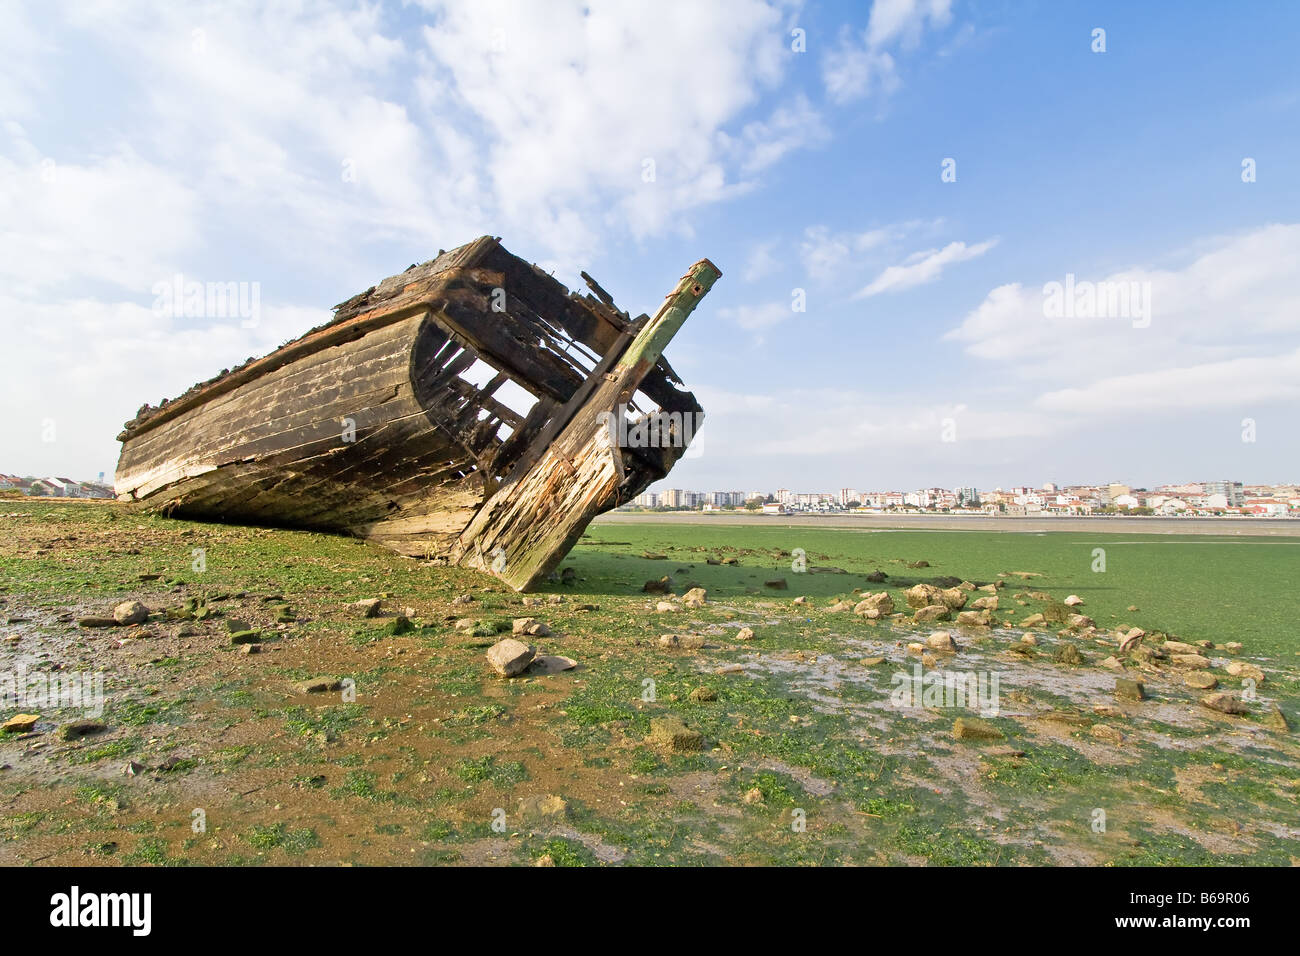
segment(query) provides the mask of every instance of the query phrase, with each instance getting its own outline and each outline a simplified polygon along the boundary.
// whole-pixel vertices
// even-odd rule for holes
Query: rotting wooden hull
[[[383,282],[337,307],[335,320],[264,357],[218,377],[155,409],[146,406],[126,427],[115,482],[119,498],[145,501],[179,517],[305,527],[359,535],[409,555],[479,567],[523,591],[544,581],[594,516],[629,500],[666,473],[685,451],[685,442],[624,449],[611,439],[607,414],[659,412],[702,420],[702,409],[662,358],[662,348],[720,273],[706,259],[692,267],[656,315],[631,319],[589,278],[597,296],[574,294],[488,237],[484,237]],[[510,383],[517,387],[514,409],[496,395]]]

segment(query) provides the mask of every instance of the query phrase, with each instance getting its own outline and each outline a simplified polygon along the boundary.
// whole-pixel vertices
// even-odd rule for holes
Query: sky
[[[768,0],[324,3],[7,0],[0,4],[0,404],[8,427],[0,472],[85,478],[114,472],[120,427],[145,402],[155,403],[329,319],[330,306],[440,251],[489,233],[575,289],[585,268],[631,313],[652,312],[692,261],[708,256],[724,275],[665,352],[708,415],[688,455],[659,488],[828,491],[1122,481],[1137,486],[1205,479],[1300,482],[1300,74],[1295,57],[1300,5],[1276,2],[1157,4],[934,0],[829,3]],[[212,315],[166,307],[166,290],[177,282],[236,283],[248,307]]]

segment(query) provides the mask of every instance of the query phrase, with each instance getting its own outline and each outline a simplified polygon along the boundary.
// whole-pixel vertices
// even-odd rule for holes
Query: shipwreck
[[[630,500],[672,469],[702,421],[703,410],[662,355],[664,348],[721,274],[708,259],[694,264],[653,315],[630,316],[584,271],[591,293],[572,293],[550,275],[507,251],[496,238],[483,237],[394,276],[335,307],[333,320],[264,356],[222,374],[157,407],[145,405],[123,430],[114,487],[120,499],[145,501],[176,517],[328,530],[359,536],[404,554],[484,570],[520,591],[536,587],[554,570],[595,516]],[[651,436],[653,441],[627,441],[628,435]]]

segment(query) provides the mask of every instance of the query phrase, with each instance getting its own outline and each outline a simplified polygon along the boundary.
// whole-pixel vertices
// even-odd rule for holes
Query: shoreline
[[[1300,537],[1300,520],[1285,518],[1186,518],[1151,516],[1113,516],[1023,517],[956,515],[888,515],[848,514],[820,515],[804,514],[770,515],[739,513],[673,512],[614,512],[600,515],[592,524],[610,524],[677,523],[703,525],[768,527],[814,527],[849,530],[962,531],[996,531],[1030,533],[1064,532],[1213,535],[1263,537]]]

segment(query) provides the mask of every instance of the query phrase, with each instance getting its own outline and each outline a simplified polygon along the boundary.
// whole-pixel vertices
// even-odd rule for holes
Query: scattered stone
[[[1144,684],[1140,681],[1122,678],[1117,678],[1115,686],[1115,696],[1120,699],[1140,701],[1146,699]]]
[[[1233,654],[1239,653],[1242,648],[1242,644],[1239,642],[1228,642],[1223,645],[1223,649],[1227,652]]]
[[[561,820],[567,817],[569,810],[569,806],[565,800],[557,795],[547,794],[530,796],[519,799],[519,811],[522,818],[526,820]]]
[[[702,648],[706,642],[703,636],[686,634],[664,634],[658,640],[659,646],[694,650]]]
[[[10,718],[0,727],[0,731],[7,733],[29,733],[40,719],[40,715],[20,713]]]
[[[543,637],[551,635],[551,630],[544,624],[531,617],[517,618],[512,621],[512,631],[513,635],[536,636]]]
[[[991,612],[987,610],[970,610],[959,612],[956,619],[956,623],[960,626],[980,626],[984,627],[991,626],[992,622]]]
[[[1171,662],[1178,666],[1197,669],[1207,669],[1211,666],[1211,662],[1203,656],[1198,654],[1174,654],[1170,656]]]
[[[235,632],[230,635],[232,645],[237,645],[250,644],[260,642],[261,638],[259,631],[250,629]]]
[[[1119,646],[1120,652],[1124,654],[1128,653],[1134,649],[1137,645],[1145,636],[1145,632],[1139,628],[1132,628],[1120,639]]]
[[[254,643],[248,643],[239,646],[239,653],[245,656],[262,653],[260,644]]]
[[[1270,705],[1266,718],[1265,723],[1271,729],[1282,732],[1289,732],[1291,729],[1290,724],[1284,713],[1275,702]]]
[[[81,720],[68,723],[59,728],[58,735],[61,740],[70,741],[78,739],[85,736],[104,732],[108,729],[106,725],[100,722],[91,720]]]
[[[532,660],[527,669],[529,674],[546,675],[557,673],[578,667],[578,662],[571,658],[555,655],[538,655]]]
[[[475,600],[474,595],[467,593],[463,593],[453,598],[451,604],[455,605],[463,605],[471,603]]]
[[[1166,653],[1171,655],[1178,654],[1202,654],[1202,650],[1198,646],[1175,640],[1166,640],[1161,645],[1161,649]]]
[[[951,610],[958,611],[965,607],[967,600],[967,593],[958,587],[952,587],[940,590],[938,603],[942,603]]]
[[[130,601],[119,604],[114,608],[113,616],[117,624],[125,626],[143,623],[148,619],[149,611],[147,607],[138,601]]]
[[[749,641],[754,639],[755,633],[753,629],[749,627],[742,627],[736,634],[736,639],[740,641]]]
[[[144,773],[146,769],[144,765],[132,760],[127,763],[122,772],[124,775],[133,776],[138,776]]]
[[[1029,615],[1020,623],[1024,627],[1040,627],[1046,625],[1046,620],[1043,614],[1039,613]]]
[[[1090,732],[1093,737],[1100,740],[1111,743],[1118,744],[1122,743],[1124,739],[1123,734],[1117,729],[1105,724],[1098,723],[1091,726]]]
[[[1249,712],[1247,707],[1234,695],[1226,693],[1215,693],[1200,699],[1200,704],[1209,709],[1228,715],[1243,715]]]
[[[945,606],[942,600],[943,590],[930,584],[919,583],[910,588],[904,593],[908,606],[917,609],[935,605]]]
[[[373,618],[379,616],[381,609],[381,599],[373,598],[359,600],[353,605],[356,609],[360,610],[364,618]],[[458,597],[453,603],[463,603]]]
[[[1256,665],[1244,662],[1234,661],[1227,664],[1225,670],[1230,676],[1253,680],[1257,683],[1262,683],[1267,679],[1264,671]]]
[[[700,703],[715,702],[718,698],[717,692],[711,688],[700,686],[691,691],[690,697],[693,701]]]
[[[646,741],[676,752],[697,752],[703,750],[703,736],[698,732],[690,729],[678,717],[660,717],[650,719],[650,734]]]
[[[1218,680],[1215,676],[1204,671],[1193,671],[1185,675],[1184,680],[1184,685],[1195,689],[1212,690],[1218,686]]]
[[[918,560],[918,561],[906,563],[908,568],[917,569],[930,567],[930,563],[926,560]]]
[[[870,583],[883,583],[887,578],[888,576],[884,571],[876,570],[868,574],[867,573],[865,580]]]
[[[935,621],[945,621],[951,619],[951,612],[949,608],[942,604],[934,604],[921,607],[913,614],[913,620],[918,623],[925,623]]]
[[[922,654],[922,666],[929,668],[937,668],[938,664],[937,659],[927,652]]]
[[[681,611],[681,607],[671,602],[661,601],[656,604],[655,609],[657,613],[675,613]]]
[[[755,787],[746,792],[743,799],[745,803],[751,805],[760,804],[764,802],[764,798],[762,792],[759,788]]]
[[[771,589],[780,590],[784,590],[788,589],[788,583],[785,578],[766,581],[764,582],[764,586]]]
[[[1076,646],[1072,644],[1064,643],[1058,645],[1054,653],[1053,658],[1056,663],[1064,664],[1070,666],[1079,666],[1084,662],[1081,654]]]
[[[334,692],[342,690],[343,685],[340,680],[327,677],[319,677],[295,683],[294,688],[298,693],[306,694]]]
[[[1032,634],[1025,634],[1020,639],[1020,643],[1030,646],[1037,646],[1039,642],[1037,636]]]
[[[502,677],[513,677],[523,672],[533,660],[536,652],[535,648],[513,638],[507,638],[500,641],[487,650],[486,656],[493,669]]]
[[[925,646],[918,642],[910,642],[907,646],[907,653],[918,655],[924,654],[925,650]]]
[[[839,613],[848,611],[853,609],[854,605],[848,601],[840,600],[831,605],[828,609],[828,612],[833,613]]]
[[[985,596],[977,599],[971,603],[972,610],[986,610],[990,611],[997,610],[999,605],[999,598],[996,596]]]
[[[937,650],[954,653],[958,650],[957,645],[949,631],[937,631],[928,636],[926,642],[927,646]]]
[[[685,606],[694,608],[701,607],[707,603],[707,590],[701,587],[695,587],[688,590],[683,596],[682,600]]]
[[[743,673],[745,669],[743,664],[730,664],[718,668],[713,672],[718,675],[725,675],[739,673]]]
[[[1113,656],[1108,656],[1100,662],[1100,666],[1116,670],[1123,670],[1123,663]]]
[[[895,606],[891,595],[887,592],[881,592],[867,595],[852,608],[855,614],[876,618],[893,613]],[[875,615],[869,615],[873,610]]]
[[[952,733],[957,739],[970,740],[999,740],[1004,739],[1004,734],[994,725],[978,718],[970,717],[959,717],[954,722]]]
[[[1066,623],[1068,628],[1075,629],[1080,629],[1090,627],[1095,627],[1095,621],[1091,618],[1085,615],[1079,614],[1073,614],[1068,617]]]
[[[670,577],[666,575],[657,580],[647,580],[644,584],[642,590],[645,593],[651,593],[666,594],[670,593],[671,587]]]
[[[860,664],[864,666],[871,667],[877,666],[887,659],[883,657],[867,657],[860,660]]]
[[[1126,608],[1128,612],[1137,612],[1140,610],[1138,606],[1134,605],[1130,605]]]
[[[1065,598],[1063,602],[1066,606],[1073,607],[1080,606],[1085,603],[1081,598],[1076,595],[1072,594]]]
[[[80,627],[89,628],[104,628],[116,626],[118,623],[114,617],[102,617],[90,616],[81,618],[77,622]]]
[[[793,599],[793,604],[798,605],[806,605],[807,601],[807,597],[802,595]]]

